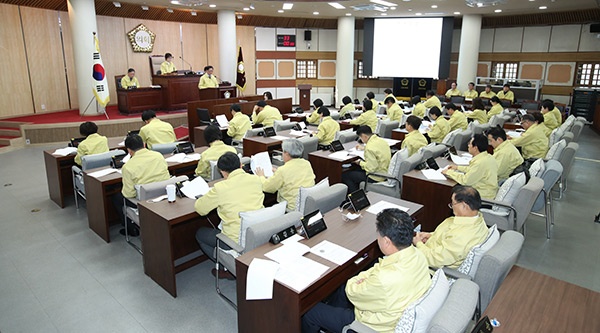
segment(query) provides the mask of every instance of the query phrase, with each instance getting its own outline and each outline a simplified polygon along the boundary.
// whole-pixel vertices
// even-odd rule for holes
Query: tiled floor
[[[235,311],[216,295],[210,270],[211,266],[207,262],[177,274],[178,296],[175,300],[143,273],[142,257],[125,242],[116,229],[112,229],[112,242],[108,245],[88,228],[85,208],[76,211],[72,198],[65,209],[58,208],[48,197],[42,152],[46,147],[30,147],[0,155],[0,331],[4,333],[15,332],[235,332],[237,328]],[[556,221],[553,238],[546,241],[544,218],[532,216],[528,218],[526,241],[517,264],[600,292],[600,224],[592,222],[600,208],[600,136],[586,127],[580,140],[580,150],[576,156],[586,158],[576,160],[569,178],[568,190],[563,200],[555,202]],[[225,290],[230,294],[235,291],[231,282]]]

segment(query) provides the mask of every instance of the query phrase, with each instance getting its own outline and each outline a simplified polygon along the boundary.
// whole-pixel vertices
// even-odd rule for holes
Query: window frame
[[[600,61],[587,61],[583,62],[578,62],[576,65],[576,71],[575,75],[574,86],[581,87],[596,88],[600,88]],[[591,66],[589,74],[585,74],[589,76],[589,77],[585,79],[589,82],[586,83],[581,83],[582,79],[581,77],[583,69],[585,65]]]
[[[296,79],[318,79],[318,59],[296,59]],[[304,68],[300,68],[303,64]],[[315,67],[310,67],[313,66]]]
[[[363,75],[363,60],[358,60],[357,65],[357,79],[368,80],[377,80],[378,78],[379,77],[373,76],[369,76]]]
[[[521,64],[517,61],[494,61],[496,62],[492,62],[491,68],[490,77],[500,79],[500,78],[504,78],[510,80],[517,80],[519,76],[519,66]],[[514,77],[511,75],[507,75],[508,71],[507,70],[507,65],[514,65]],[[497,75],[496,73],[496,69],[498,65],[502,65],[502,71],[501,75]],[[512,69],[510,70],[511,74],[513,73]]]

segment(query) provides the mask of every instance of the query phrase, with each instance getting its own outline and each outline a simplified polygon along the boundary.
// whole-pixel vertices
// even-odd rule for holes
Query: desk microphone
[[[190,71],[194,71],[192,69],[192,65],[188,62],[181,56],[178,57],[185,63],[190,66]]]

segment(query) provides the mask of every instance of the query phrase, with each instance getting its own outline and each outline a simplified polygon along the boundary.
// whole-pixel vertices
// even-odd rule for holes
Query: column
[[[335,100],[336,106],[340,106],[343,96],[349,96],[353,99],[353,84],[355,32],[355,19],[353,15],[349,17],[338,17],[337,40],[336,65],[336,83]]]
[[[79,107],[81,116],[85,111],[85,115],[96,115],[97,111],[95,101],[94,101],[92,73],[94,46],[93,32],[97,32],[97,28],[95,6],[94,0],[68,0],[68,13],[73,45],[75,72],[77,80],[77,94]],[[84,110],[92,100],[87,112]],[[102,41],[102,36],[97,37]]]
[[[230,10],[220,10],[218,13],[218,27],[219,49],[219,71],[218,75],[222,81],[228,81],[235,85],[237,69],[237,49],[236,26],[236,19],[235,12]]]
[[[468,83],[474,81],[477,75],[478,59],[479,48],[481,28],[482,19],[481,15],[464,15],[462,21],[461,36],[459,52],[457,76],[457,82],[458,88],[462,91],[466,91],[468,87]]]

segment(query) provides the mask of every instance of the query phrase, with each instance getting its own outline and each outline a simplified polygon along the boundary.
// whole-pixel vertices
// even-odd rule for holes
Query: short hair
[[[396,99],[395,98],[390,96],[391,97],[387,97],[384,101],[384,104],[392,103],[396,103]]]
[[[128,71],[128,73],[135,72],[135,69],[133,68],[129,68]]]
[[[497,96],[493,96],[490,100],[495,103],[499,103],[501,102],[499,98]]]
[[[366,101],[363,101],[363,106],[365,110],[366,111],[370,110],[373,108],[373,104],[372,101],[368,100],[364,100]]]
[[[440,117],[442,113],[441,114],[441,110],[436,106],[432,106],[434,107],[430,108],[429,113],[431,115],[435,115],[436,117]]]
[[[173,57],[171,53],[165,53],[165,60],[169,58],[172,58]]]
[[[483,101],[481,98],[477,97],[472,100],[473,109],[475,110],[476,109],[485,110],[485,105],[484,107]]]
[[[131,134],[133,135],[128,135],[125,140],[125,147],[132,150],[133,151],[137,151],[143,148],[144,148],[144,143],[141,137],[137,134]]]
[[[555,108],[555,104],[550,100],[544,100],[542,103],[542,108],[545,108],[551,111],[552,110]]]
[[[457,83],[458,82],[455,81],[451,82],[451,84],[452,86],[452,84],[457,85]]]
[[[486,152],[488,147],[488,139],[485,135],[481,134],[476,134],[472,137],[472,141],[471,145],[477,148],[480,153],[482,152]]]
[[[475,85],[475,83],[473,82],[469,82],[468,85],[476,86]]]
[[[376,229],[380,236],[389,238],[393,245],[398,249],[402,249],[411,245],[414,233],[414,224],[412,218],[405,212],[397,208],[387,208],[378,213],[376,217]]]
[[[506,133],[504,129],[502,127],[498,126],[497,126],[489,129],[486,133],[486,134],[490,136],[495,140],[496,140],[499,138],[500,138],[504,141],[508,140],[507,139]]]
[[[323,99],[318,98],[313,101],[313,106],[314,104],[315,108],[318,108],[324,105],[323,101],[321,100]]]
[[[492,86],[491,84],[487,84],[486,87],[486,88],[490,88],[491,90]]]
[[[214,69],[214,67],[210,65],[208,65],[204,67],[203,71],[205,72],[211,69]]]
[[[535,122],[536,120],[536,118],[531,114],[526,114],[522,116],[522,121],[526,121]]]
[[[271,92],[269,91],[267,91],[263,93],[263,97],[267,97],[270,100],[274,99],[273,98],[273,96]]]
[[[481,201],[481,197],[478,191],[474,188],[470,186],[457,185],[452,188],[452,193],[454,196],[454,200],[458,203],[464,203],[468,205],[471,210],[480,210],[482,202]]]
[[[416,116],[412,115],[410,115],[406,120],[406,124],[409,124],[414,130],[418,130],[420,127],[422,122],[420,118]]]
[[[502,86],[504,87],[508,87],[510,90],[510,85],[507,83]]]
[[[386,88],[384,91],[384,93],[388,94],[392,94],[393,92],[390,88]]]
[[[363,134],[370,136],[373,134],[371,127],[366,125],[363,125],[359,126],[356,132],[357,135],[359,136]]]
[[[295,158],[301,158],[303,157],[304,149],[304,145],[297,139],[287,139],[282,142],[282,150],[290,155],[290,157]]]
[[[433,90],[427,90],[426,92],[426,96],[433,96],[435,95],[435,91]]]
[[[241,112],[241,108],[239,104],[235,104],[235,103],[230,106],[230,111]]]
[[[256,106],[260,107],[264,107],[268,104],[263,100],[259,100],[256,104]]]
[[[544,118],[541,112],[534,112],[532,115],[536,121],[540,124],[542,124],[544,122]]]
[[[214,125],[210,125],[205,128],[204,133],[204,137],[205,141],[209,144],[213,142],[218,140],[222,140],[222,135],[221,130],[216,126]]]
[[[79,129],[80,134],[87,137],[89,135],[97,133],[98,129],[98,126],[93,122],[88,122],[90,121],[80,124]]]
[[[449,103],[445,105],[445,107],[448,111],[450,109],[454,110],[457,110],[457,108],[455,104],[453,103]]]
[[[346,96],[344,98],[343,96],[342,103],[345,105],[353,102],[351,98],[352,97]]]
[[[322,114],[325,117],[330,116],[330,112],[328,108],[323,106],[322,106],[318,108],[317,111],[318,114]]]
[[[373,99],[375,98],[375,94],[374,93],[370,91],[369,93],[368,91],[366,95],[368,97],[366,98]]]
[[[218,169],[222,171],[230,173],[234,171],[235,170],[240,168],[240,160],[238,155],[232,152],[227,152],[224,154],[218,159],[217,164]]]
[[[415,105],[421,101],[421,99],[420,95],[416,95],[412,97],[411,102],[414,106]]]
[[[148,110],[143,112],[141,117],[143,121],[147,121],[151,119],[156,117],[156,113],[155,112],[151,110]]]

